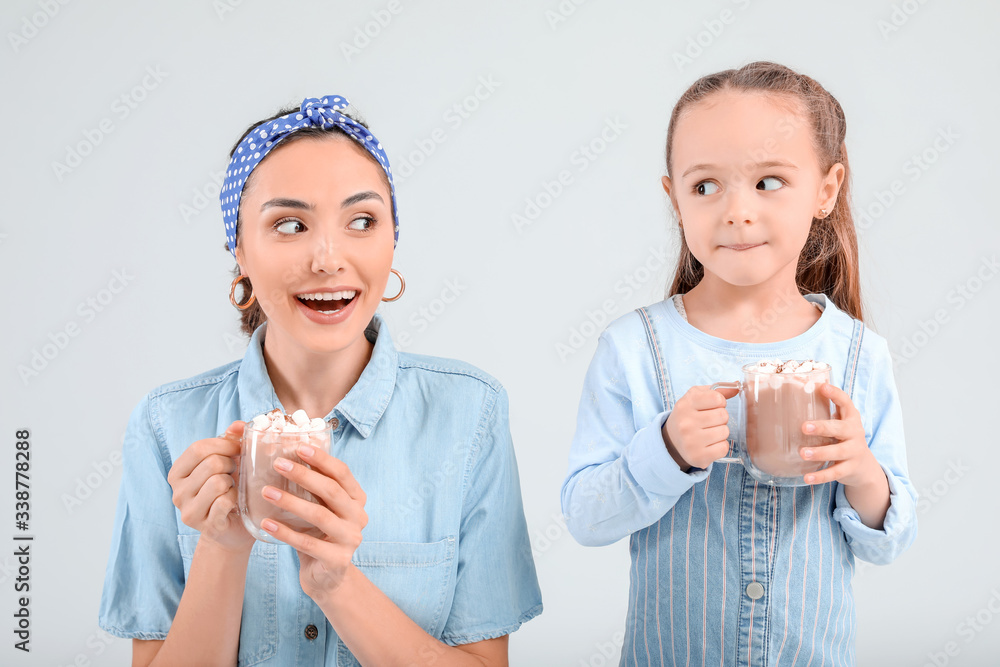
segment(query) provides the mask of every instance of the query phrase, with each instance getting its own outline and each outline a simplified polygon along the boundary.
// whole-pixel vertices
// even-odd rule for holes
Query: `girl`
[[[863,326],[856,238],[850,208],[845,116],[838,102],[815,81],[774,63],[759,62],[703,77],[685,92],[673,110],[667,135],[665,188],[677,217],[681,236],[680,262],[667,299],[617,319],[602,334],[585,382],[561,505],[573,536],[584,545],[606,545],[630,535],[631,585],[621,665],[853,665],[856,620],[851,583],[855,557],[883,565],[908,547],[916,535],[915,493],[907,476],[902,419],[887,341]],[[835,438],[833,444],[799,450],[806,460],[832,462],[827,468],[806,476],[806,487],[777,487],[757,484],[739,464],[712,463],[725,455],[736,438],[734,390],[709,390],[712,382],[740,377],[743,364],[771,358],[821,360],[834,369],[822,392],[839,408],[835,419],[803,423],[803,432]]]
[[[382,146],[363,123],[344,113],[345,98],[310,99],[250,127],[235,147],[220,196],[229,248],[239,265],[230,296],[251,339],[243,360],[153,390],[134,409],[125,437],[123,477],[100,614],[100,626],[116,636],[133,638],[133,665],[507,665],[507,635],[542,609],[523,513],[504,388],[488,374],[457,361],[397,353],[377,309],[385,298],[398,228],[391,171]],[[234,474],[244,422],[275,408],[324,417],[333,430],[332,455],[304,446],[296,453],[309,467],[279,457],[274,468],[320,500],[317,505],[265,486],[261,496],[321,530],[319,538],[271,520],[261,526],[284,545],[253,541],[237,513]]]

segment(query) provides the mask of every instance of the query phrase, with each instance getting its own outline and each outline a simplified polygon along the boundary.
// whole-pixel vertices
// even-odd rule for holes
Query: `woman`
[[[338,111],[349,106],[345,98],[330,96],[302,103],[252,127],[235,146],[220,197],[229,247],[240,268],[230,298],[242,311],[244,332],[252,334],[244,360],[151,391],[133,411],[126,434],[124,471],[100,615],[101,628],[133,641],[133,665],[507,664],[507,635],[542,609],[523,513],[516,464],[509,434],[506,392],[494,378],[462,362],[396,352],[377,307],[388,282],[398,230],[391,170],[381,145],[364,124]],[[317,505],[265,487],[263,497],[322,530],[318,539],[275,522],[262,526],[284,545],[253,541],[236,513],[235,464],[244,422],[275,408],[324,416],[333,428],[332,456],[306,447],[297,453],[310,467],[278,458],[275,468],[321,500]]]

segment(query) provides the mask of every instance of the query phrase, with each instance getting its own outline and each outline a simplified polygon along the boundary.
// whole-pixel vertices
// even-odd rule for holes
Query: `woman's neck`
[[[683,296],[684,305],[689,323],[706,334],[729,341],[751,343],[769,343],[785,341],[802,334],[814,325],[822,314],[816,305],[803,297],[794,284],[777,287],[766,284],[747,287],[728,285],[722,281],[703,280]]]
[[[310,417],[324,417],[331,412],[357,382],[371,357],[374,345],[363,335],[349,347],[336,352],[319,354],[302,348],[276,331],[267,330],[263,346],[263,358],[276,395],[285,411],[289,413],[302,408]]]

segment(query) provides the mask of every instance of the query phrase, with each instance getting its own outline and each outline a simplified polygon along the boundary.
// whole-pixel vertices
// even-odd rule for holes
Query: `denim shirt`
[[[890,562],[912,543],[916,533],[915,492],[907,473],[902,416],[886,339],[861,325],[821,293],[804,296],[824,309],[818,321],[807,331],[786,341],[767,343],[732,342],[703,333],[685,320],[673,300],[662,301],[640,312],[629,313],[611,323],[601,337],[585,380],[567,474],[562,490],[562,506],[571,533],[583,545],[607,545],[629,535],[631,559],[630,590],[621,665],[854,665],[855,617],[851,580],[856,556],[879,565]],[[757,483],[740,464],[719,462],[684,473],[667,451],[660,431],[676,401],[694,386],[742,378],[741,366],[764,358],[815,359],[832,364],[831,383],[848,392],[861,415],[868,446],[888,478],[891,502],[881,530],[864,526],[839,482],[803,487],[775,487]],[[730,444],[740,437],[741,401],[738,396],[728,400]]]
[[[326,418],[337,420],[330,453],[344,461],[366,493],[369,521],[352,562],[409,617],[431,635],[452,646],[507,635],[541,612],[542,606],[524,518],[515,456],[509,432],[507,394],[497,380],[474,367],[457,361],[397,352],[381,317],[376,314],[364,335],[375,344],[371,358],[356,384]],[[123,638],[165,639],[188,576],[199,533],[183,524],[166,478],[173,462],[192,442],[222,433],[233,420],[249,420],[280,405],[266,370],[261,348],[266,332],[266,323],[254,332],[243,360],[151,391],[132,412],[125,437],[123,474],[100,611],[100,627]],[[238,665],[358,665],[318,606],[300,589],[298,556],[291,546],[256,542],[251,552],[246,580],[238,657]]]

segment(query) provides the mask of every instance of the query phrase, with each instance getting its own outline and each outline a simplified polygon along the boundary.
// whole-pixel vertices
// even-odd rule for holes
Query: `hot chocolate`
[[[329,453],[331,438],[331,427],[321,418],[310,419],[304,411],[298,410],[289,417],[275,410],[256,417],[246,425],[243,436],[239,485],[239,507],[245,528],[257,539],[270,542],[277,541],[259,529],[261,521],[266,518],[273,519],[301,532],[319,535],[318,529],[293,514],[279,509],[260,494],[266,485],[313,502],[317,501],[308,491],[281,475],[273,468],[275,458],[282,457],[297,463],[303,463],[296,453],[298,447],[305,444]]]
[[[825,467],[826,462],[805,461],[798,452],[805,446],[819,446],[831,443],[835,440],[826,436],[806,435],[801,431],[804,421],[827,420],[832,418],[830,401],[818,393],[818,389],[824,382],[829,382],[830,368],[828,364],[811,360],[797,361],[764,360],[746,368],[745,407],[747,454],[753,466],[766,475],[776,478],[797,478]]]

